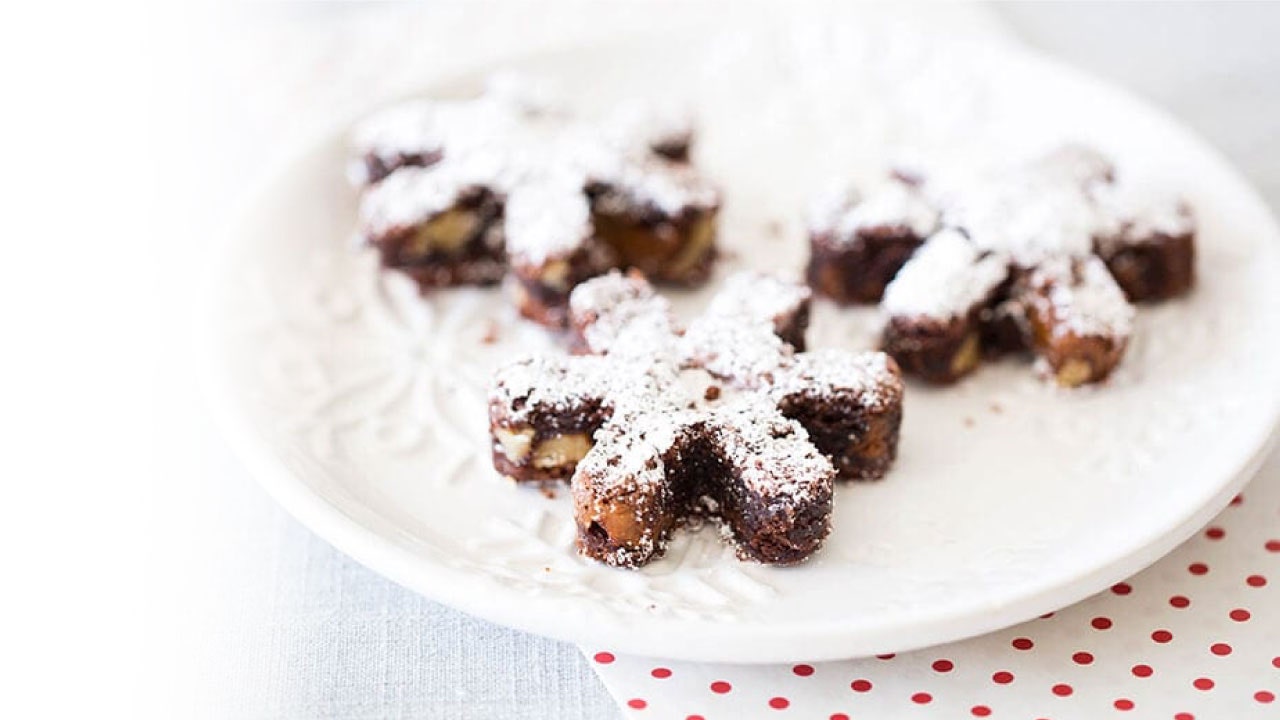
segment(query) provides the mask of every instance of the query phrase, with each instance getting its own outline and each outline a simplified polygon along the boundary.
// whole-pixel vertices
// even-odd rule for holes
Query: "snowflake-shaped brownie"
[[[1132,330],[1133,302],[1161,300],[1186,293],[1193,285],[1195,223],[1188,205],[1179,198],[1117,181],[1112,163],[1093,150],[1067,146],[1045,157],[992,176],[964,182],[951,189],[934,187],[913,175],[894,175],[870,194],[842,191],[816,202],[810,220],[809,282],[817,291],[840,302],[879,302],[886,321],[881,345],[908,373],[936,383],[952,383],[976,368],[982,357],[1012,352],[1033,352],[1042,371],[1064,387],[1104,381],[1123,357]]]
[[[742,557],[773,564],[797,563],[816,551],[829,531],[834,480],[881,478],[895,458],[904,388],[895,363],[883,353],[828,350],[801,352],[810,299],[808,288],[750,272],[731,278],[706,311],[682,332],[668,305],[639,274],[612,273],[583,283],[571,294],[570,313],[580,356],[526,358],[497,371],[489,404],[495,468],[518,482],[570,480],[580,553],[612,565],[636,568],[661,555],[673,530],[692,518],[713,518],[732,536]]]
[[[665,120],[661,114],[644,115],[632,107],[601,123],[589,123],[505,85],[470,100],[416,101],[381,112],[358,125],[352,136],[356,157],[349,175],[364,188],[360,202],[360,236],[378,251],[384,266],[405,271],[424,289],[447,286],[493,284],[507,276],[509,290],[522,315],[552,327],[566,324],[568,294],[577,283],[613,268],[637,268],[658,282],[689,285],[707,280],[715,253],[715,221],[720,195],[688,162],[692,132],[687,122]]]

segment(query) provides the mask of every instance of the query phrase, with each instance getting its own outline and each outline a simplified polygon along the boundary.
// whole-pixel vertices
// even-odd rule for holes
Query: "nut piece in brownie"
[[[809,223],[810,257],[806,273],[808,283],[815,291],[840,303],[871,303],[880,300],[886,286],[916,249],[937,227],[939,213],[916,179],[902,174],[894,174],[863,195],[852,189],[840,189],[819,199],[811,209]]]
[[[1106,379],[1122,358],[1130,336],[1134,310],[1101,260],[1093,256],[1080,259],[1062,257],[1041,263],[1019,282],[1018,292],[1026,309],[1031,344],[1044,371],[1061,386],[1073,387]]]
[[[906,372],[936,383],[953,382],[976,368],[982,357],[982,312],[997,296],[1009,275],[1009,262],[1003,254],[981,251],[959,230],[946,229],[931,237],[888,286],[881,306],[886,316],[881,346]]]
[[[361,234],[377,250],[384,266],[407,272],[424,288],[469,284],[480,285],[495,283],[503,276],[506,266],[501,226],[502,204],[498,195],[482,182],[474,179],[464,167],[451,165],[430,169],[406,166],[364,193],[360,207]]]
[[[1105,263],[1131,303],[1169,299],[1187,293],[1194,283],[1194,240],[1196,224],[1189,205],[1178,197],[1138,190],[1122,182],[1104,189],[1097,195],[1108,224],[1095,236],[1094,251]]]
[[[892,362],[881,353],[797,353],[774,332],[793,332],[809,296],[805,289],[757,276],[731,281],[726,298],[756,287],[772,287],[771,297],[746,303],[718,300],[700,322],[702,339],[729,343],[710,368],[703,343],[680,336],[667,305],[639,274],[611,273],[580,284],[571,295],[572,322],[582,348],[598,355],[520,361],[498,371],[489,399],[495,468],[518,481],[571,480],[580,553],[613,565],[635,567],[662,555],[671,532],[692,517],[707,517],[727,527],[742,557],[773,564],[797,563],[816,551],[829,531],[833,480],[880,477],[893,460],[901,415],[902,383]],[[769,342],[763,356],[744,344],[763,338]],[[745,358],[771,358],[771,367]]]

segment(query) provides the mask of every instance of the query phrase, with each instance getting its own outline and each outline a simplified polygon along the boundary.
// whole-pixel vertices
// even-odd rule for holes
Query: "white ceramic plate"
[[[1091,141],[1118,159],[1122,173],[1175,187],[1189,196],[1202,222],[1198,287],[1189,298],[1141,310],[1129,355],[1108,387],[1073,393],[1054,391],[1016,361],[989,366],[951,390],[909,386],[899,461],[885,481],[838,488],[832,534],[821,552],[800,568],[778,569],[739,562],[711,531],[680,535],[665,559],[637,572],[610,569],[576,556],[567,492],[552,499],[499,478],[489,466],[484,392],[491,367],[518,353],[556,347],[545,334],[516,320],[499,291],[466,289],[420,298],[405,278],[378,272],[369,254],[351,247],[356,197],[343,178],[345,139],[339,132],[309,148],[272,181],[241,220],[212,294],[211,393],[236,444],[265,487],[305,524],[362,563],[430,597],[484,618],[545,635],[625,652],[704,661],[820,660],[903,650],[986,632],[1070,604],[1156,560],[1212,516],[1248,478],[1268,443],[1280,409],[1280,234],[1261,202],[1219,156],[1165,115],[1073,71],[1007,47],[954,47],[908,34],[828,28],[799,35],[735,33],[713,38],[652,38],[641,44],[571,50],[523,59],[519,68],[558,81],[585,110],[601,109],[613,98],[662,95],[692,98],[704,124],[698,159],[727,190],[721,236],[734,264],[798,273],[805,255],[800,215],[809,194],[831,175],[864,176],[892,158],[921,158],[943,170],[1025,153],[1065,140]],[[823,303],[817,310],[810,345],[869,347],[875,311],[840,311]],[[423,90],[452,94],[474,87],[475,77]],[[678,307],[694,312],[706,293],[678,296]],[[499,341],[482,341],[493,325]]]

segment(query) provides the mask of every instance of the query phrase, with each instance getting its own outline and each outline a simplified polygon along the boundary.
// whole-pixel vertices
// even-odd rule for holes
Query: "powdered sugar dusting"
[[[917,184],[907,182],[895,175],[890,175],[863,193],[851,188],[837,188],[827,191],[810,208],[809,219],[811,232],[830,235],[835,244],[848,244],[853,242],[866,230],[889,228],[921,238],[927,237],[937,229],[940,215],[938,208]]]
[[[861,406],[871,409],[880,409],[900,400],[905,389],[899,372],[889,356],[881,352],[855,353],[837,349],[823,349],[798,354],[792,364],[783,371],[770,389],[771,395],[776,399],[792,395],[803,394],[825,397],[848,397]]]
[[[507,250],[518,264],[540,265],[552,258],[567,256],[584,243],[593,233],[589,204],[582,190],[582,182],[574,182],[572,177],[543,178],[539,181],[521,184],[509,195],[505,209]]]
[[[668,301],[655,293],[650,285],[640,275],[624,275],[616,270],[580,284],[571,292],[569,304],[573,324],[581,330],[588,348],[595,353],[643,354],[655,352],[674,343],[676,329]]]
[[[512,203],[503,220],[512,257],[533,265],[573,251],[591,238],[590,207],[585,191],[588,182],[608,188],[602,200],[621,213],[649,207],[673,216],[690,209],[713,210],[719,206],[719,192],[690,165],[658,159],[648,144],[621,140],[618,130],[574,117],[519,81],[495,82],[482,97],[460,101],[414,101],[379,113],[359,125],[352,135],[357,154],[379,158],[394,171],[362,197],[361,215],[373,230],[419,222],[444,209],[465,185],[481,186]],[[402,158],[427,155],[435,162],[425,167],[396,167]]]
[[[887,287],[881,305],[885,312],[894,316],[919,316],[946,319],[963,315],[990,295],[994,289],[1004,281],[1008,273],[1008,262],[1001,253],[983,254],[964,234],[954,229],[945,229],[933,236],[921,247]]]
[[[1033,296],[1032,302],[1049,302],[1048,310],[1060,321],[1054,324],[1053,331],[1056,335],[1072,334],[1080,336],[1092,335],[1118,337],[1128,337],[1131,333],[1135,311],[1101,260],[1092,256],[1083,260],[1074,261],[1066,257],[1055,258],[1040,265],[1033,273],[1031,283],[1033,287],[1048,288],[1047,298],[1039,295]]]
[[[362,233],[367,237],[376,237],[394,228],[411,226],[424,222],[454,206],[462,194],[479,186],[479,179],[484,175],[472,172],[473,166],[449,164],[442,167],[430,168],[406,167],[394,172],[377,185],[367,190],[362,197],[359,210]]]
[[[830,494],[835,471],[830,461],[819,453],[810,441],[807,433],[800,424],[781,415],[773,404],[756,397],[745,397],[713,414],[713,433],[727,463],[746,487],[774,503],[790,505],[806,504],[817,498]]]
[[[812,291],[806,286],[782,280],[776,276],[763,273],[746,271],[736,273],[727,278],[719,291],[708,306],[707,315],[724,318],[736,317],[738,322],[758,322],[763,319],[772,322],[795,313],[812,298]]]
[[[681,353],[688,365],[704,368],[713,375],[745,387],[758,387],[768,382],[776,371],[792,357],[794,350],[777,336],[767,321],[749,323],[737,322],[732,318],[705,316],[692,323],[681,341]]]
[[[1114,247],[1154,241],[1162,237],[1172,238],[1193,234],[1196,229],[1195,218],[1188,203],[1176,195],[1145,184],[1120,182],[1099,190],[1096,195],[1104,223],[1098,239],[1102,249],[1117,249]]]

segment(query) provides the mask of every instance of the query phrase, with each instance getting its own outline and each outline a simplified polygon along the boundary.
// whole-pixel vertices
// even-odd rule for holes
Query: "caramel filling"
[[[552,436],[538,443],[533,449],[532,464],[535,468],[544,469],[556,468],[576,463],[582,459],[591,448],[591,439],[584,433],[569,434]]]
[[[952,358],[950,364],[951,374],[957,377],[967,373],[976,367],[981,358],[981,351],[978,333],[969,333],[962,342],[960,347]]]
[[[1065,361],[1055,374],[1056,383],[1064,387],[1076,387],[1085,383],[1091,379],[1093,372],[1091,364],[1083,359],[1072,358]]]
[[[521,464],[530,454],[534,429],[525,429],[516,431],[503,428],[494,428],[494,434],[504,454],[509,461],[515,464]]]
[[[449,254],[456,254],[462,251],[478,229],[479,219],[475,212],[459,209],[452,209],[441,213],[422,225],[417,231],[407,248],[407,252],[414,256],[424,256],[432,252],[443,252]]]

